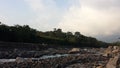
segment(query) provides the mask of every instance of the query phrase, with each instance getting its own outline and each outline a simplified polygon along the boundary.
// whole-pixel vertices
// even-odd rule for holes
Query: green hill
[[[31,43],[37,43],[44,44],[42,43],[47,44],[62,45],[71,46],[86,47],[106,47],[107,43],[100,41],[99,42],[96,38],[90,37],[88,37],[83,35],[79,32],[75,32],[74,34],[71,32],[63,32],[62,29],[56,29],[56,27],[53,31],[49,31],[45,32],[39,31],[35,29],[31,28],[27,25],[20,26],[20,25],[9,26],[4,24],[1,24],[0,27],[0,41],[11,42],[16,42]]]

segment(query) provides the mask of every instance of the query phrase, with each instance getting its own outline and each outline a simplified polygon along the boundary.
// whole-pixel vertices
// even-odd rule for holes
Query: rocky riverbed
[[[41,59],[38,60],[25,62],[26,61],[22,62],[17,61],[13,62],[7,62],[0,64],[0,67],[4,67],[3,66],[6,68],[10,67],[13,68],[17,68],[15,67],[20,68],[75,68],[83,66],[82,68],[94,68],[92,67],[97,66],[102,64],[106,64],[108,59],[105,57],[94,55],[86,55],[88,56],[84,55],[78,55],[76,56],[66,56],[53,58]]]
[[[15,67],[20,68],[79,68],[77,67],[86,68],[93,68],[95,66],[103,65],[107,63],[108,59],[108,58],[101,55],[103,51],[102,52],[103,48],[99,49],[100,48],[57,48],[59,49],[53,48],[47,48],[49,49],[38,51],[28,51],[16,49],[9,51],[1,51],[0,56],[1,56],[0,63],[0,68],[2,67],[6,68],[10,67],[11,68],[17,68]]]
[[[120,68],[120,57],[119,55],[120,51],[120,47],[116,46],[110,46],[107,48],[84,48],[76,47],[78,48],[70,47],[59,47],[57,48],[51,47],[43,49],[34,49],[30,48],[28,50],[26,46],[26,48],[15,48],[11,49],[11,48],[6,49],[1,47],[0,50],[0,68]]]

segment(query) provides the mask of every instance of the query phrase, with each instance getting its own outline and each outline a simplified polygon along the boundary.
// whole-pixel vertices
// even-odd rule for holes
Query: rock
[[[104,56],[106,55],[107,56],[109,55],[114,58],[110,58],[107,64],[106,63],[106,68],[116,68],[117,67],[117,63],[119,58],[120,47],[118,46],[109,46],[106,50]]]
[[[80,48],[75,48],[71,49],[68,53],[73,53],[80,52]]]
[[[110,58],[107,64],[106,63],[106,68],[116,68],[117,66],[117,62],[119,58],[119,55],[115,56],[114,58]]]
[[[32,62],[32,58],[28,58],[24,61],[27,62]]]
[[[19,57],[17,57],[15,61],[15,62],[20,63],[25,61],[23,58]]]
[[[120,51],[120,47],[118,46],[109,46],[105,51],[103,55],[104,56],[108,56],[109,55],[113,56],[117,54],[115,53],[118,53]]]
[[[24,62],[32,62],[32,58],[26,58],[26,59],[19,57],[17,57],[15,61],[15,62],[19,63]]]
[[[110,46],[104,51],[103,56],[107,56],[106,57],[110,54],[112,53],[113,47],[114,46]]]
[[[118,46],[113,46],[113,49],[116,50],[116,49],[120,49],[120,47]]]
[[[113,50],[112,53],[118,53],[120,51],[117,49],[115,50]]]
[[[118,46],[114,46],[113,49],[115,49],[111,52],[115,53],[118,53],[120,51],[120,47]]]
[[[95,68],[105,68],[102,66],[98,66]]]

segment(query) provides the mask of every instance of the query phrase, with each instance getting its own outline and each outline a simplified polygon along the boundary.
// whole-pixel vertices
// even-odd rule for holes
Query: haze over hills
[[[103,36],[102,37],[100,36],[95,37],[98,38],[100,40],[111,43],[120,41],[119,37],[120,35],[118,32],[117,34],[115,34],[111,36]]]

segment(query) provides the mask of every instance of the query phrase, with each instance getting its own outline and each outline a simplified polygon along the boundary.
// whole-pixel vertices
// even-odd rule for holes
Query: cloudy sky
[[[29,25],[33,28],[37,29],[41,31],[46,31],[53,30],[53,28],[60,28],[64,30],[62,31],[73,31],[71,32],[80,31],[83,35],[95,37],[100,40],[110,42],[117,41],[120,36],[120,0],[0,0],[0,21],[6,24],[11,25],[19,24],[22,25],[28,24]]]

